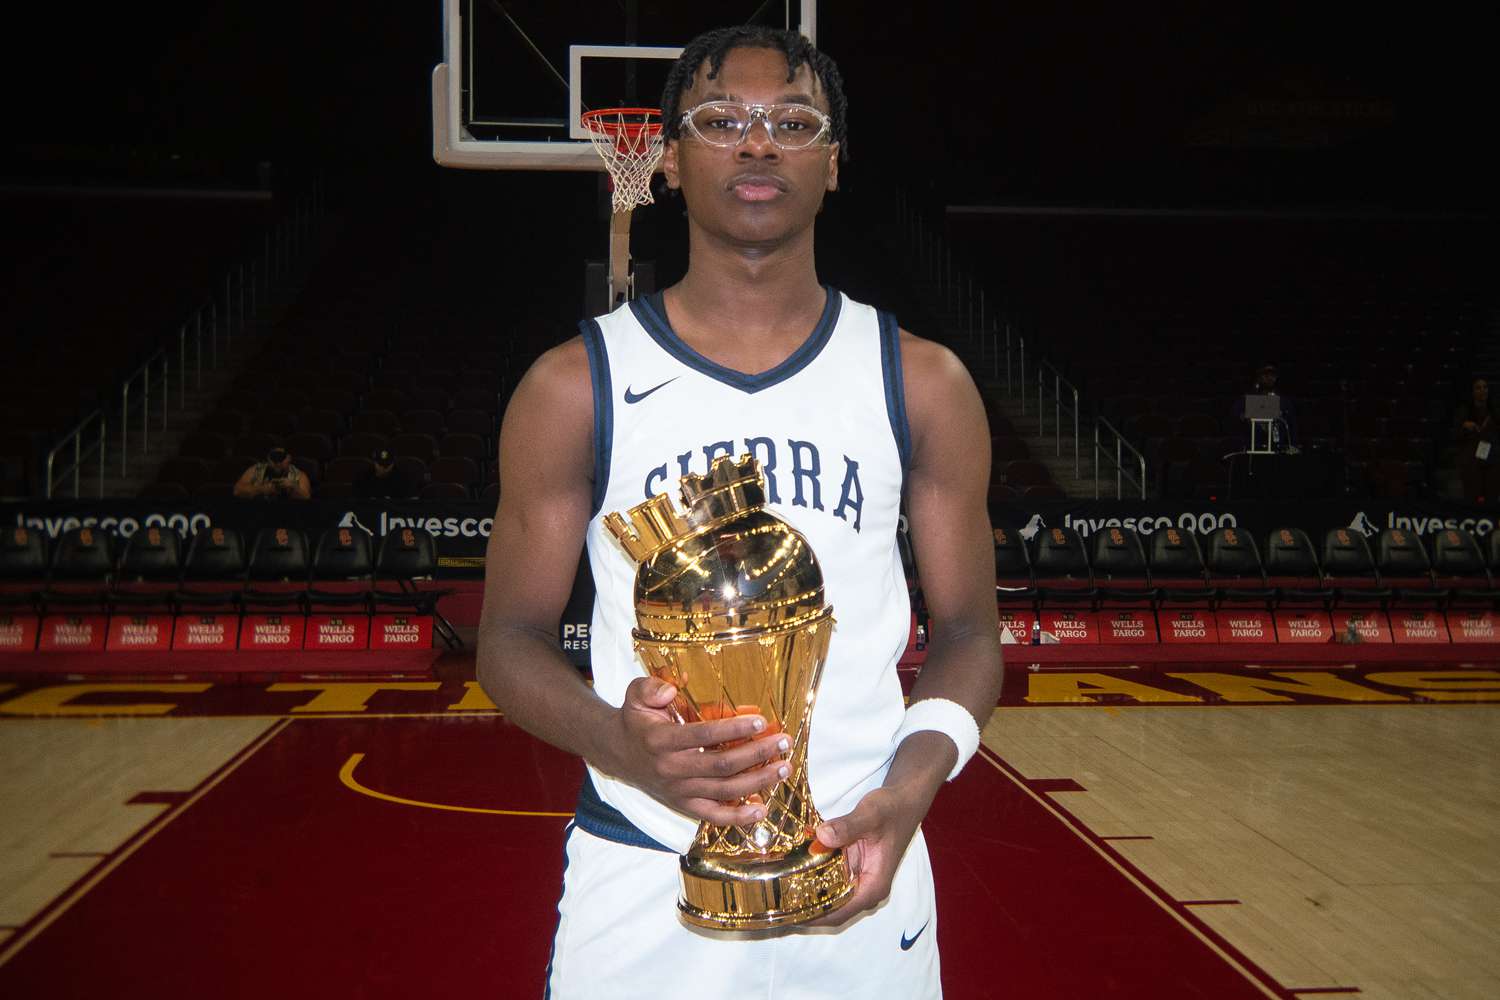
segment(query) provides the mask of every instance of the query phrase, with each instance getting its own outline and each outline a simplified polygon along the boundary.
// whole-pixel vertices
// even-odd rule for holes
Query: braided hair
[[[708,79],[716,78],[729,51],[739,48],[763,48],[781,51],[786,57],[788,68],[787,82],[791,83],[802,64],[810,66],[828,100],[830,120],[831,140],[840,146],[839,159],[847,159],[847,101],[843,90],[841,74],[832,58],[814,47],[805,36],[793,31],[748,24],[711,30],[698,36],[687,45],[669,71],[661,101],[664,136],[669,139],[681,139],[680,119],[681,115],[680,100],[683,89],[690,85],[698,69],[706,60],[709,66]]]

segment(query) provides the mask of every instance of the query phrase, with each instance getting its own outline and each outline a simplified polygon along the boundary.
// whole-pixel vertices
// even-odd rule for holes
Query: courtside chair
[[[1294,527],[1272,529],[1268,534],[1263,559],[1268,584],[1276,589],[1278,605],[1304,608],[1315,607],[1326,609],[1330,606],[1334,595],[1323,583],[1322,575],[1312,543],[1305,531]]]
[[[158,526],[140,528],[125,541],[120,557],[115,583],[110,599],[113,606],[167,612],[173,608],[175,587],[181,575],[181,538],[174,529]]]
[[[1376,542],[1376,562],[1382,585],[1391,590],[1395,602],[1403,606],[1424,608],[1443,606],[1448,595],[1435,584],[1428,553],[1419,536],[1405,529],[1388,528],[1380,532]]]
[[[1153,603],[1154,591],[1145,549],[1138,534],[1134,529],[1122,526],[1101,528],[1092,537],[1091,565],[1099,606],[1125,608],[1148,607]]]
[[[247,566],[245,547],[241,533],[232,527],[215,527],[202,528],[190,538],[182,566],[179,585],[173,597],[179,613],[188,608],[199,610],[237,610],[240,604],[240,592]]]
[[[1332,590],[1338,605],[1348,607],[1382,607],[1389,602],[1393,592],[1382,585],[1373,553],[1363,533],[1357,529],[1346,527],[1336,527],[1325,531],[1320,562],[1323,575],[1323,588]]]
[[[49,557],[47,539],[43,533],[20,525],[6,528],[0,538],[0,609],[18,609],[34,611],[38,608],[48,575]]]
[[[1196,534],[1191,530],[1169,527],[1159,528],[1152,532],[1148,549],[1152,583],[1158,590],[1158,599],[1162,604],[1170,606],[1205,606],[1212,603],[1213,591],[1209,584],[1206,567]]]
[[[1205,563],[1216,607],[1230,607],[1271,609],[1277,592],[1268,584],[1259,550],[1253,536],[1247,531],[1236,526],[1221,526],[1209,534],[1206,545]]]
[[[464,644],[452,625],[437,608],[437,601],[452,590],[418,590],[415,581],[419,579],[432,580],[438,567],[435,541],[431,533],[406,526],[381,538],[377,551],[372,604],[375,613],[409,611],[433,616],[434,629],[449,649],[461,648]]]
[[[1447,592],[1450,606],[1480,608],[1500,607],[1500,590],[1496,589],[1494,577],[1487,568],[1483,550],[1472,534],[1464,529],[1449,528],[1438,532],[1433,541],[1433,566],[1435,585]]]
[[[369,534],[363,530],[350,527],[339,527],[324,531],[318,537],[311,564],[311,578],[315,583],[309,587],[307,595],[310,607],[362,607],[368,611],[373,583],[374,566]],[[347,586],[339,589],[319,587],[317,582],[343,581]]]
[[[1043,527],[1031,540],[1031,563],[1041,605],[1059,607],[1092,607],[1096,593],[1086,551],[1082,539],[1075,530],[1067,527]]]
[[[997,527],[992,530],[995,546],[994,553],[997,605],[1003,608],[1034,610],[1038,596],[1031,565],[1030,550],[1018,532],[1011,528]]]
[[[251,545],[247,562],[246,585],[242,593],[244,606],[279,609],[293,607],[306,611],[306,587],[309,571],[307,536],[299,529],[291,527],[266,527],[258,530]],[[281,583],[282,587],[252,586],[256,584]]]
[[[109,592],[114,570],[114,540],[111,534],[93,527],[79,527],[62,533],[53,552],[50,576],[42,598],[44,609],[52,605],[107,610]]]

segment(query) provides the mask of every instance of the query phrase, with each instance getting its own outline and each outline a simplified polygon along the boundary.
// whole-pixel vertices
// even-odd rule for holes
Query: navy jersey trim
[[[887,413],[891,428],[898,448],[903,474],[910,472],[912,450],[910,429],[904,395],[904,379],[899,337],[900,333],[898,323],[893,315],[884,311],[878,311],[882,365]]]
[[[551,982],[557,942],[557,932],[560,928],[561,913],[559,908],[558,925],[555,929],[544,976],[544,987],[543,1000],[550,1000],[551,994]],[[569,862],[568,843],[576,826],[574,822],[570,821],[565,828],[563,842],[563,888],[562,892],[566,892],[566,878]]]
[[[594,477],[591,517],[597,515],[603,507],[609,483],[613,424],[611,381],[607,353],[601,328],[595,320],[590,319],[580,322],[580,330],[589,361],[594,411],[593,421]]]
[[[630,846],[671,853],[675,853],[646,834],[629,821],[622,813],[602,800],[593,784],[591,774],[586,771],[576,806],[575,822],[578,827],[599,838]]]
[[[830,339],[841,311],[842,296],[835,288],[824,286],[826,300],[822,315],[806,341],[783,362],[765,372],[751,375],[722,366],[705,357],[684,342],[669,325],[662,291],[634,300],[629,305],[637,320],[659,346],[683,364],[723,384],[748,393],[756,393],[791,378],[807,367],[819,355]]]

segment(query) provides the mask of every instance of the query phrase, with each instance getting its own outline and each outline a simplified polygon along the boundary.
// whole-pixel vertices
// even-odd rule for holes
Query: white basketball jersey
[[[805,343],[776,368],[753,376],[727,369],[698,354],[671,330],[660,294],[636,300],[582,326],[594,387],[595,513],[588,530],[588,550],[597,593],[592,619],[590,647],[595,690],[608,704],[621,705],[627,683],[645,673],[632,648],[635,563],[602,526],[603,514],[624,511],[661,492],[677,495],[679,476],[705,473],[713,457],[752,453],[766,475],[768,507],[807,537],[821,568],[836,624],[813,715],[808,768],[813,800],[823,817],[842,816],[885,777],[904,708],[895,666],[909,636],[910,606],[896,539],[909,442],[896,321],[829,288],[823,316]],[[689,848],[697,822],[667,808],[637,788],[590,769],[598,797],[655,842],[681,853]]]

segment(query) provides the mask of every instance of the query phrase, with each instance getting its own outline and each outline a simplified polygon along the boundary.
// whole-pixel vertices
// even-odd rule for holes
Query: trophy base
[[[711,930],[759,930],[793,925],[809,921],[836,909],[850,897],[855,885],[842,849],[811,851],[814,841],[810,840],[780,859],[765,861],[690,853],[681,857],[682,892],[678,906],[682,918],[691,925]]]

